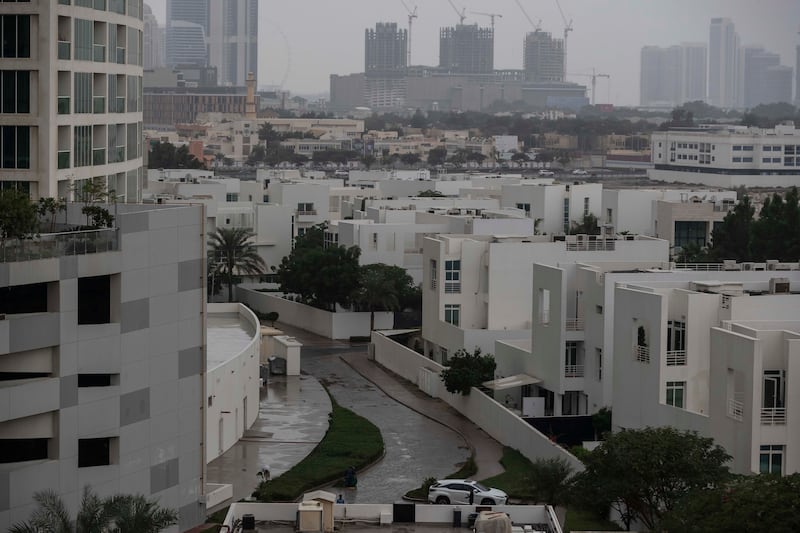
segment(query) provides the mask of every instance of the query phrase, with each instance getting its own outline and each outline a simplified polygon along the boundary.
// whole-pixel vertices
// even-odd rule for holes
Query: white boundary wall
[[[448,393],[443,386],[434,386],[428,374],[433,373],[438,374],[444,367],[387,337],[378,331],[372,334],[375,361],[390,370],[415,384],[424,388],[425,392],[441,399],[479,426],[491,436],[504,445],[517,449],[529,460],[559,458],[564,459],[577,471],[581,471],[585,468],[577,458],[502,405],[475,387],[468,396]]]
[[[330,339],[348,339],[354,336],[361,336],[366,337],[370,335],[370,312],[338,312],[334,313],[282,298],[280,293],[266,293],[239,287],[236,292],[237,299],[259,313],[278,312],[280,322],[303,329]],[[375,312],[375,329],[391,329],[393,325],[393,312]]]

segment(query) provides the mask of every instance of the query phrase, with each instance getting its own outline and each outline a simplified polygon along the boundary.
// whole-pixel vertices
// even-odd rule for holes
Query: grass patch
[[[525,501],[529,501],[534,499],[534,495],[532,490],[530,481],[533,470],[533,464],[517,450],[508,447],[504,447],[503,455],[500,461],[501,465],[505,468],[505,472],[481,481],[486,486],[499,488],[507,493],[510,498],[519,499]]]
[[[460,469],[442,479],[469,479],[477,473],[477,466],[474,459],[474,455],[471,455],[462,465]],[[410,491],[405,494],[406,498],[425,500],[427,500],[429,486],[438,480],[434,477],[430,477],[425,480],[421,486]]]
[[[313,488],[336,480],[343,477],[347,468],[352,466],[358,469],[365,467],[381,457],[384,451],[384,443],[379,429],[366,419],[339,405],[331,398],[332,406],[329,428],[321,442],[317,446],[307,457],[288,471],[274,479],[261,483],[255,493],[258,500],[264,502],[293,502],[305,492]]]
[[[566,514],[564,530],[567,533],[574,531],[619,531],[624,530],[620,526],[608,520],[601,518],[590,512],[568,507]]]

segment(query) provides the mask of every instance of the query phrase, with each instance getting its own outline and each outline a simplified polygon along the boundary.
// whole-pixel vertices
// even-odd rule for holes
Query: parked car
[[[586,170],[580,169],[576,169],[571,173],[574,175],[588,175],[588,173]]]
[[[538,172],[539,176],[554,176],[555,174],[553,171],[544,169],[540,169]]]
[[[470,493],[474,491],[473,504],[478,505],[506,505],[508,496],[504,491],[494,488],[488,488],[474,480],[452,479],[447,479],[443,480],[439,480],[430,486],[428,493],[428,500],[430,503],[443,504],[455,504],[470,505]]]

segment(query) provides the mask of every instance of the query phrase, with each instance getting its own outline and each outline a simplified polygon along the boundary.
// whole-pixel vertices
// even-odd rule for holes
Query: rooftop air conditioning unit
[[[790,294],[790,282],[788,278],[771,278],[769,284],[769,294]]]

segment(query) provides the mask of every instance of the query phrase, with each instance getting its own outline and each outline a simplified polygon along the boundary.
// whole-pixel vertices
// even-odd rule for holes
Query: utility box
[[[322,529],[313,531],[334,532],[334,504],[336,498],[334,494],[326,491],[318,490],[303,495],[303,500],[302,504],[318,505],[322,512],[321,521]]]
[[[297,532],[324,533],[323,512],[323,508],[321,502],[300,502],[298,511]]]

